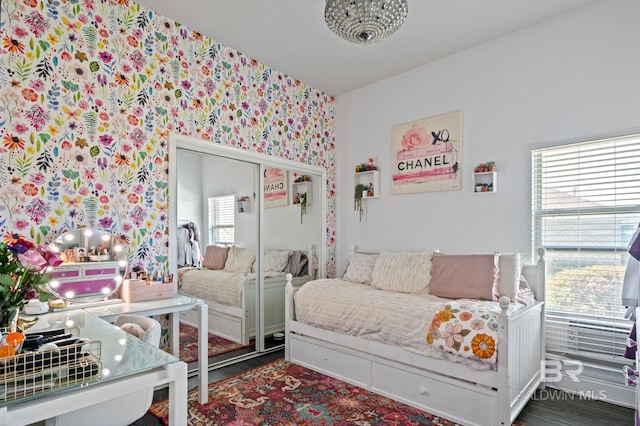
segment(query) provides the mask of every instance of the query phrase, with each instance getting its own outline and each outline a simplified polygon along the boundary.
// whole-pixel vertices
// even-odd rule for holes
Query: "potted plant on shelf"
[[[359,214],[359,219],[361,222],[364,211],[362,198],[364,193],[368,192],[368,185],[360,184],[355,185],[354,202],[354,211],[357,211]]]
[[[373,184],[371,181],[367,187],[367,196],[369,197],[373,197],[374,195],[374,189]]]

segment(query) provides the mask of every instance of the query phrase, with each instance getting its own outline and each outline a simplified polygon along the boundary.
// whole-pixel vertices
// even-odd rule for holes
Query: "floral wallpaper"
[[[126,0],[1,0],[0,8],[0,232],[4,238],[14,231],[45,244],[67,230],[86,226],[102,228],[116,235],[125,244],[131,265],[153,270],[166,268],[168,260],[168,133],[174,132],[261,153],[325,167],[328,173],[327,187],[330,198],[327,214],[328,272],[334,274],[335,201],[334,196],[334,98],[133,2]]]

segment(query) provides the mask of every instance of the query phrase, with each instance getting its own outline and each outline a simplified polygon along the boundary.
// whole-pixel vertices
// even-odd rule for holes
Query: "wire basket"
[[[100,358],[101,354],[101,341],[90,341],[71,344],[62,345],[57,348],[29,352],[29,350],[11,357],[0,358],[0,401],[6,401],[26,397],[46,390],[84,383],[101,377],[102,366]],[[78,329],[64,329],[61,334],[76,336],[80,333]]]

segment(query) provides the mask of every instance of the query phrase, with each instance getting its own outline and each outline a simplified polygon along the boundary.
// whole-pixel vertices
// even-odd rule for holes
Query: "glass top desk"
[[[208,306],[203,300],[188,296],[178,295],[172,298],[162,299],[142,302],[109,304],[84,309],[109,322],[113,322],[119,314],[131,314],[149,316],[169,314],[170,319],[168,324],[171,350],[174,356],[179,357],[179,312],[194,309],[198,311],[198,379],[199,387],[198,402],[204,405],[208,400]]]
[[[28,332],[33,332],[65,328],[77,328],[79,336],[100,342],[101,375],[84,382],[46,389],[39,392],[0,402],[0,425],[14,426],[30,424],[138,391],[165,384],[169,384],[169,425],[180,426],[186,424],[187,408],[187,365],[172,355],[148,344],[84,310],[72,310],[41,315],[39,322]]]

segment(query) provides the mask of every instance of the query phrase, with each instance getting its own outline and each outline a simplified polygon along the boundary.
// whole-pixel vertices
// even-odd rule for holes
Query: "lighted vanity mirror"
[[[107,299],[117,292],[127,272],[128,263],[123,248],[111,234],[102,230],[85,228],[68,231],[57,238],[49,245],[55,250],[60,253],[64,263],[47,271],[53,277],[47,285],[48,290],[56,297],[74,303],[83,303],[96,302]]]

